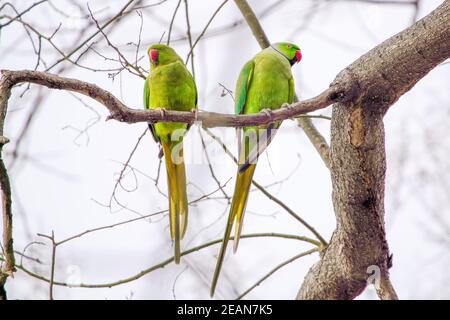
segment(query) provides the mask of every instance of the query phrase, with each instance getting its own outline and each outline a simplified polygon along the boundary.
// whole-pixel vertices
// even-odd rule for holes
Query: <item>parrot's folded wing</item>
[[[239,166],[239,173],[243,173],[251,164],[256,164],[259,157],[266,149],[273,139],[275,135],[280,124],[278,123],[272,123],[265,129],[259,129],[257,140],[257,144],[251,149],[248,156],[243,164]],[[242,150],[239,152],[243,152]]]

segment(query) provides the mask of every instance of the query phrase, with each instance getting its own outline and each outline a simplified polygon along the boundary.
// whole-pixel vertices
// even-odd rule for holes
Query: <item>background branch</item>
[[[136,274],[123,279],[107,283],[90,284],[86,283],[73,284],[65,282],[57,281],[47,278],[32,271],[22,265],[18,265],[17,268],[32,277],[53,285],[77,288],[109,288],[131,282],[137,280],[150,273],[165,267],[173,262],[175,258],[171,257],[159,263],[145,269]],[[250,234],[241,235],[241,239],[268,237],[272,237],[279,238],[296,240],[310,243],[315,245],[315,241],[305,237],[293,235],[276,233],[256,233]],[[214,245],[221,243],[222,239],[217,239],[186,250],[181,253],[182,256],[188,255]],[[314,248],[308,254],[316,251],[319,249]],[[234,239],[233,235],[230,239]]]

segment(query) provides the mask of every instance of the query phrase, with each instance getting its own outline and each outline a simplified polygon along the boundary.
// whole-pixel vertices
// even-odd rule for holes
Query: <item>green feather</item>
[[[144,107],[145,109],[149,109],[150,99],[150,93],[149,82],[149,78],[146,78],[145,82],[144,83]],[[155,129],[153,124],[149,123],[148,126],[153,138],[157,143],[160,142],[158,137],[156,134]]]
[[[158,50],[158,61],[151,61],[151,70],[144,84],[144,108],[149,109],[158,109],[162,108],[167,110],[188,111],[197,108],[197,89],[193,78],[181,59],[171,47],[158,44],[150,47],[149,50]],[[188,124],[173,122],[161,122],[149,125],[150,131],[157,142],[161,143],[166,165],[168,184],[170,228],[171,237],[175,243],[175,262],[179,264],[181,252],[179,243],[186,231],[188,216],[188,206],[186,190],[186,178],[183,154],[183,138],[188,128]]]
[[[243,114],[244,112],[248,89],[251,83],[254,66],[253,59],[245,64],[239,76],[236,87],[235,108],[235,114]]]

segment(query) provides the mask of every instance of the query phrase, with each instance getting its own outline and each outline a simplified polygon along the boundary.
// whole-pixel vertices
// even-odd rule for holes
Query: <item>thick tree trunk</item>
[[[398,298],[389,280],[389,269],[392,263],[386,239],[384,224],[384,195],[386,164],[383,117],[391,105],[434,67],[450,56],[450,0],[446,0],[441,6],[411,27],[384,42],[357,60],[338,75],[333,85],[342,84],[347,87],[345,99],[333,105],[331,129],[331,170],[333,193],[333,202],[337,225],[328,247],[322,251],[320,261],[310,269],[298,293],[297,299],[353,299],[365,289],[369,276],[375,272],[378,293],[381,299],[393,299]]]

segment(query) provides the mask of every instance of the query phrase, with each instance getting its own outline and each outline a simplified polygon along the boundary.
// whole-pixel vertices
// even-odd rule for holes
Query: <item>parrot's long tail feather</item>
[[[175,256],[174,254],[175,263],[179,264],[181,255],[180,242],[186,231],[188,216],[188,206],[186,188],[186,178],[184,161],[183,156],[183,149],[182,142],[174,143],[169,143],[162,141],[161,143],[166,164],[168,184],[170,227],[171,238],[174,242]]]
[[[230,238],[234,222],[236,221],[233,252],[236,252],[239,242],[245,210],[251,183],[256,166],[256,164],[252,164],[243,172],[238,172],[234,192],[227,224],[224,235],[215,270],[212,281],[211,290],[210,292],[211,298],[214,294],[215,290],[222,266],[225,255],[228,242]]]

